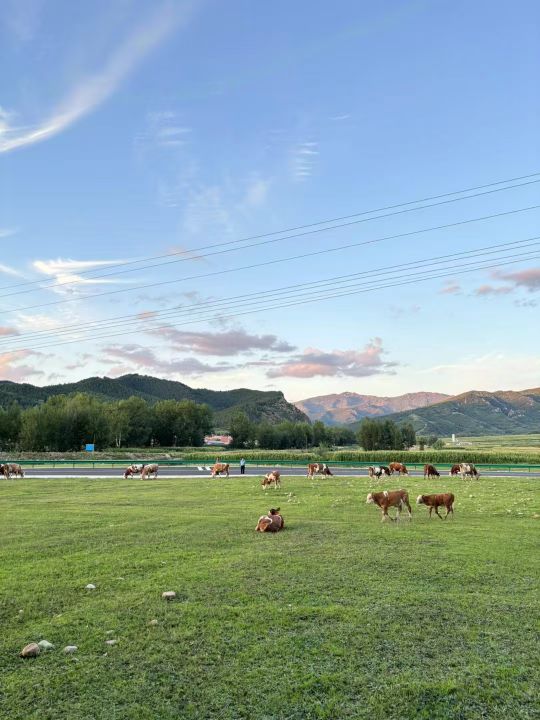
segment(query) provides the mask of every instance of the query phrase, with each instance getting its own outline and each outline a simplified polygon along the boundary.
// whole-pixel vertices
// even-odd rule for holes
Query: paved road
[[[25,468],[25,475],[29,478],[77,478],[116,479],[123,478],[123,468],[72,468],[62,467],[60,468]],[[210,472],[206,469],[199,469],[195,466],[189,466],[173,467],[161,466],[159,470],[159,477],[179,478],[184,477],[210,477]],[[490,477],[540,477],[540,472],[498,470],[482,473]],[[362,476],[367,477],[367,468],[331,468],[334,476]],[[292,467],[283,466],[279,467],[282,476],[306,477],[306,470],[300,466]],[[260,477],[267,472],[273,470],[277,466],[262,466],[260,467],[246,467],[246,476]],[[419,470],[411,470],[409,474],[413,477],[423,477],[423,472]],[[236,468],[231,472],[231,477],[241,477]],[[448,477],[447,471],[443,471],[440,477]],[[399,476],[394,476],[396,480]]]

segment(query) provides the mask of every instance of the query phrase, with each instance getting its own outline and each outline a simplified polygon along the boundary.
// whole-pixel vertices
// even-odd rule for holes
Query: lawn
[[[256,478],[237,479],[79,480],[24,480],[0,481],[0,608],[1,632],[0,718],[114,720],[164,719],[261,720],[324,718],[510,720],[538,717],[538,581],[539,479],[490,479],[468,482],[442,476],[438,483],[409,478],[388,481],[385,487],[408,487],[412,502],[418,493],[449,489],[457,495],[454,520],[428,519],[425,507],[413,508],[413,522],[381,523],[379,510],[365,502],[368,478],[317,480],[284,477],[282,490],[263,493]],[[258,516],[271,505],[281,506],[287,528],[275,536],[253,532]],[[24,644],[44,638],[56,648],[26,661],[17,655]],[[168,603],[160,598],[165,590],[176,590],[178,599]],[[67,644],[79,646],[75,655],[62,654]]]

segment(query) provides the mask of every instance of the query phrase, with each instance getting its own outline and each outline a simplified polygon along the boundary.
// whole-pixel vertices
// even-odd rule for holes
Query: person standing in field
[[[245,474],[245,470],[246,462],[244,458],[243,457],[240,461],[240,471],[242,475]]]

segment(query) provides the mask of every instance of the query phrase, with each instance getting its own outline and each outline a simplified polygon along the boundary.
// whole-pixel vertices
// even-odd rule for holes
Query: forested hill
[[[501,391],[495,392],[473,391],[462,394],[431,406],[403,412],[390,414],[385,417],[396,422],[411,422],[418,434],[448,436],[453,433],[464,435],[487,435],[533,433],[540,432],[540,387],[522,391]]]
[[[132,396],[137,396],[151,403],[166,399],[183,400],[192,400],[198,403],[205,403],[213,409],[216,424],[226,423],[231,414],[238,410],[245,412],[249,419],[256,422],[260,421],[277,422],[288,420],[297,421],[308,421],[307,416],[292,404],[287,402],[280,391],[260,391],[241,388],[228,391],[216,391],[204,389],[194,389],[183,383],[154,377],[135,374],[129,374],[118,378],[92,377],[77,382],[40,387],[29,384],[0,381],[0,406],[6,407],[13,401],[17,401],[24,408],[36,405],[54,395],[79,393],[83,392],[107,401],[126,399]]]

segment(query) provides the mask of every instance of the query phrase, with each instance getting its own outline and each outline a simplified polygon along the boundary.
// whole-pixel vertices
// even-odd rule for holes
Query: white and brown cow
[[[382,517],[381,521],[388,519],[397,521],[400,517],[400,513],[406,506],[410,520],[412,517],[412,510],[409,501],[408,491],[401,489],[394,491],[385,491],[367,494],[366,504],[375,504],[381,509]],[[389,507],[396,507],[397,511],[395,519],[389,516],[388,511]]]
[[[124,478],[126,479],[142,473],[143,468],[145,467],[144,464],[133,464],[129,466],[125,470],[124,474]]]
[[[256,528],[256,532],[277,532],[284,529],[284,520],[280,512],[280,508],[275,509],[271,508],[266,516],[265,514],[259,518]]]
[[[469,479],[481,477],[473,463],[461,463],[459,466],[459,473],[461,474],[462,480],[469,476]]]
[[[152,474],[155,479],[158,475],[158,464],[152,463],[153,464],[144,465],[141,472],[141,479],[144,480],[148,479]]]
[[[263,478],[261,484],[265,491],[269,486],[273,484],[275,489],[279,487],[281,488],[280,472],[277,470],[267,473]]]
[[[24,473],[23,469],[20,464],[16,463],[6,463],[0,467],[0,474],[3,474],[7,480],[13,476],[24,478]]]
[[[454,501],[454,495],[451,493],[442,493],[444,494],[419,495],[416,501],[417,505],[424,504],[429,508],[429,516],[431,517],[433,508],[440,519],[444,519],[439,513],[438,508],[441,506],[445,507],[447,512],[444,518],[445,520],[447,518],[449,513],[454,513],[453,505]]]
[[[321,474],[324,476],[332,476],[333,474],[330,470],[327,464],[323,463],[309,463],[307,470],[307,478],[312,479],[317,474]]]
[[[228,478],[229,476],[229,464],[227,463],[216,462],[211,469],[211,477],[214,477],[224,475]]]
[[[397,473],[400,475],[408,475],[408,471],[405,465],[399,462],[391,462],[389,465],[389,469],[391,474]]]
[[[373,478],[379,479],[383,476],[390,476],[391,472],[389,467],[385,466],[368,466],[368,477]]]

